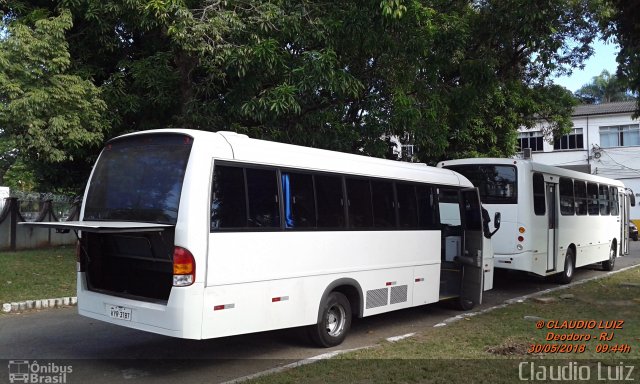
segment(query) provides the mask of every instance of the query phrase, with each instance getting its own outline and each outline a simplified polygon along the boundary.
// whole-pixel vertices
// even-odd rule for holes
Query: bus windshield
[[[192,137],[176,134],[154,134],[150,135],[126,137],[108,143],[100,157],[90,181],[85,205],[84,220],[111,221],[139,221],[170,224],[176,223],[182,185],[187,163],[191,149]]]
[[[507,165],[468,164],[466,165],[456,165],[446,166],[444,167],[455,171],[463,175],[471,181],[479,190],[482,203],[487,204],[517,204],[517,175],[515,166]]]

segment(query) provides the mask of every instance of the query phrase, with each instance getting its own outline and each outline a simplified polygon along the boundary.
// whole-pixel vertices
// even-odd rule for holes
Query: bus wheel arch
[[[324,303],[332,292],[340,292],[347,298],[351,306],[351,312],[359,318],[363,317],[364,309],[364,298],[362,289],[360,285],[356,280],[349,278],[342,278],[334,281],[325,288],[320,303]],[[319,322],[321,315],[320,310],[319,310],[317,319]]]
[[[567,249],[565,256],[564,268],[560,273],[556,275],[556,279],[558,283],[563,284],[567,284],[571,282],[574,276],[576,267],[576,248],[574,244],[571,244]]]
[[[351,324],[354,313],[359,317],[362,317],[363,311],[362,291],[359,284],[355,281],[351,279],[341,279],[335,281],[326,288],[322,296],[319,306],[317,320],[316,324],[310,325],[308,328],[309,335],[312,341],[317,345],[321,347],[332,347],[341,344],[348,334]]]
[[[614,268],[617,255],[617,240],[613,239],[609,252],[609,257],[607,260],[602,262],[602,266],[605,271],[612,271]]]

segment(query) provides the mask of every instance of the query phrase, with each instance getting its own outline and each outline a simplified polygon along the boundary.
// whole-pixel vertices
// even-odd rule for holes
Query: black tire
[[[455,305],[456,309],[463,311],[467,311],[472,309],[476,306],[475,305],[474,301],[460,297],[455,300]]]
[[[321,347],[332,347],[341,344],[346,337],[351,325],[352,317],[352,313],[350,304],[347,298],[341,292],[331,292],[328,296],[325,302],[321,304],[320,313],[320,319],[318,323],[309,327],[309,334],[314,343]]]
[[[605,271],[612,271],[614,268],[617,255],[617,252],[615,243],[613,243],[609,253],[609,259],[603,262],[602,261],[602,266]]]
[[[562,272],[558,274],[556,279],[558,283],[563,284],[567,284],[571,282],[573,278],[575,271],[575,257],[574,252],[572,248],[568,248],[565,259],[564,268]]]

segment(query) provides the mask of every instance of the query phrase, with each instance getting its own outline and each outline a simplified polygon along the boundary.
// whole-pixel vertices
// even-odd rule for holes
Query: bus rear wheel
[[[572,248],[568,248],[566,253],[564,267],[563,271],[557,275],[557,279],[558,283],[563,284],[567,284],[571,282],[573,278],[575,270],[575,257],[574,252]]]
[[[351,325],[352,313],[350,304],[346,296],[339,292],[333,292],[328,295],[326,300],[321,306],[320,318],[318,323],[309,327],[309,334],[314,343],[321,347],[332,347],[341,344],[346,337]]]
[[[612,244],[612,246],[609,253],[609,259],[603,262],[602,265],[604,270],[607,271],[611,271],[614,269],[617,253],[615,244]]]

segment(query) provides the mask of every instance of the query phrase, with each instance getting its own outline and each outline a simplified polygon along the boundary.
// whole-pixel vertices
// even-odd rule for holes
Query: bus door
[[[545,182],[545,186],[548,218],[547,243],[547,273],[556,269],[557,251],[557,238],[558,234],[557,221],[557,198],[556,196],[557,184]]]
[[[630,188],[625,188],[622,193],[620,193],[618,201],[620,205],[619,210],[620,215],[622,236],[620,237],[624,240],[622,242],[620,255],[625,255],[629,254],[629,245],[630,235],[629,231],[630,209],[636,205],[634,193]]]
[[[478,188],[468,188],[460,191],[460,213],[464,235],[463,246],[464,254],[460,259],[463,266],[461,289],[460,297],[462,301],[470,301],[474,304],[481,304],[482,300],[482,293],[484,289],[483,279],[484,275],[483,264],[483,242],[484,238],[482,226],[482,215]]]
[[[629,206],[629,199],[628,194],[623,192],[619,192],[618,197],[619,210],[620,218],[620,230],[621,232],[620,237],[622,240],[620,246],[619,255],[627,255],[629,252],[629,218],[628,214]]]

